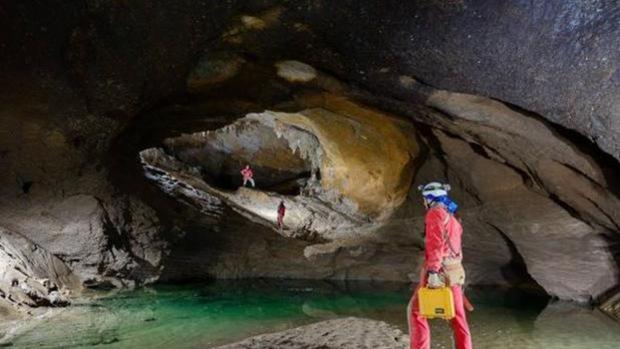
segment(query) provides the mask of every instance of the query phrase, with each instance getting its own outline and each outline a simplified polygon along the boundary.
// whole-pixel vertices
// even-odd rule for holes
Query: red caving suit
[[[425,218],[426,239],[425,256],[425,261],[421,275],[421,279],[418,288],[426,284],[427,271],[431,270],[439,272],[443,271],[445,259],[461,261],[462,256],[461,247],[462,227],[459,221],[442,205],[438,204],[427,211]],[[455,306],[455,318],[451,322],[456,342],[457,349],[472,349],[471,337],[464,307],[462,284],[451,285]],[[427,320],[419,314],[419,309],[416,290],[410,302],[409,327],[411,339],[411,349],[430,349],[431,338],[429,326]]]

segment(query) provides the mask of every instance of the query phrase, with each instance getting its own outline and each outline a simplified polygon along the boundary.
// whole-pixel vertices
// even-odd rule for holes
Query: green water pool
[[[252,335],[283,330],[317,321],[346,316],[358,316],[386,321],[406,330],[405,307],[411,292],[408,286],[400,284],[360,283],[337,284],[325,282],[251,280],[253,281],[219,281],[206,284],[191,284],[179,286],[162,285],[129,292],[94,292],[86,299],[71,307],[27,321],[5,321],[0,327],[0,336],[4,334],[4,344],[13,348],[89,348],[95,346],[103,348],[209,348],[243,339]],[[476,348],[561,348],[620,349],[620,325],[596,310],[568,303],[556,302],[521,292],[486,288],[468,290],[469,297],[476,306],[476,310],[470,314],[470,324]],[[432,322],[433,332],[433,348],[451,348],[448,324],[440,320]]]

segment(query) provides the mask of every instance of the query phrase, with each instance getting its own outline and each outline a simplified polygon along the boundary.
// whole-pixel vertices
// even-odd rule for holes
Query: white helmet
[[[432,196],[433,198],[437,198],[443,196],[447,196],[448,192],[451,188],[449,184],[443,184],[439,182],[431,182],[427,184],[418,186],[418,190],[422,192],[422,196],[425,197]]]

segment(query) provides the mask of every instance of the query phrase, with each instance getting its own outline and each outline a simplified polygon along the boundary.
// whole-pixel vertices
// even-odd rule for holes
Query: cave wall
[[[618,278],[614,252],[607,239],[614,236],[615,217],[617,201],[609,175],[606,162],[594,157],[572,139],[537,117],[499,102],[482,97],[437,90],[426,103],[432,109],[409,111],[393,108],[426,124],[422,137],[430,154],[426,160],[415,165],[416,183],[422,183],[440,178],[449,181],[455,189],[454,195],[462,208],[460,212],[466,231],[464,246],[467,254],[465,262],[471,283],[513,286],[529,282],[557,297],[585,302],[602,297],[617,284]],[[329,240],[304,246],[302,253],[312,261],[339,260],[337,255],[355,252],[346,258],[357,261],[347,266],[349,262],[335,263],[332,270],[346,270],[349,278],[376,279],[382,272],[384,278],[400,280],[416,279],[415,270],[422,248],[423,213],[418,194],[413,187],[408,197],[395,216],[390,218],[379,230],[363,234],[363,225],[357,226],[357,234],[328,234],[321,236]],[[180,164],[169,167],[175,171],[171,176],[198,189],[191,170],[184,172],[177,151],[169,148],[168,155]],[[570,172],[556,177],[546,173],[554,168],[567,168]],[[369,260],[375,261],[374,270],[362,268]],[[279,266],[279,257],[261,255]],[[234,266],[234,254],[221,253]],[[302,275],[292,267],[287,276]],[[392,248],[393,260],[383,249]],[[250,200],[251,196],[243,190],[243,200]],[[277,72],[273,71],[262,79],[270,79]],[[199,134],[193,147],[200,147]],[[341,93],[353,93],[344,87],[343,83]],[[311,83],[304,83],[306,89],[314,87]],[[282,234],[296,239],[300,236]],[[297,108],[305,108],[303,101]]]
[[[620,76],[617,69],[620,53],[617,49],[620,45],[620,6],[614,1],[593,1],[589,2],[556,0],[532,2],[518,1],[507,2],[489,1],[426,1],[384,1],[380,3],[351,1],[337,2],[309,2],[290,17],[306,25],[303,32],[311,32],[313,55],[304,54],[303,60],[356,81],[370,91],[404,100],[411,100],[419,83],[453,91],[492,97],[540,114],[548,120],[580,132],[616,159],[620,159],[618,140],[620,129],[619,112]],[[285,26],[288,11],[281,15]]]
[[[249,221],[244,217],[228,209],[216,226],[205,224],[203,219],[197,218],[185,230],[184,237],[173,249],[165,260],[160,280],[164,282],[172,282],[218,278],[225,279],[248,278],[283,278],[317,280],[324,279],[347,281],[355,280],[403,282],[408,279],[413,269],[419,266],[420,246],[410,242],[405,247],[398,241],[387,239],[383,241],[354,241],[349,246],[340,244],[327,253],[317,254],[312,258],[305,258],[304,251],[313,243],[295,239],[286,239],[271,229]]]
[[[0,179],[0,226],[24,237],[57,256],[72,269],[84,284],[93,285],[101,284],[130,285],[149,281],[159,273],[161,258],[168,244],[162,237],[162,223],[153,210],[133,193],[120,191],[109,179],[111,164],[107,161],[113,140],[137,112],[182,88],[190,65],[212,32],[219,31],[232,12],[233,4],[208,4],[191,2],[168,4],[98,2],[83,4],[54,1],[43,4],[14,1],[0,4],[2,54],[0,98],[3,107],[0,113],[0,165],[2,172]],[[218,13],[217,19],[205,14]]]
[[[232,1],[153,3],[147,1],[70,3],[58,1],[39,3],[8,1],[0,4],[0,132],[0,227],[20,235],[57,257],[85,283],[125,285],[156,280],[181,229],[162,210],[164,199],[149,191],[136,177],[115,172],[138,171],[139,167],[123,167],[122,150],[136,145],[119,135],[128,128],[147,130],[148,113],[153,106],[187,90],[187,77],[195,94],[211,82],[197,82],[190,74],[195,65],[216,51],[234,59],[232,71],[216,78],[224,81],[241,61],[272,69],[271,61],[296,59],[327,73],[313,80],[311,89],[335,90],[457,137],[485,151],[494,162],[507,166],[523,179],[514,183],[525,196],[539,195],[561,221],[576,223],[555,235],[564,243],[566,231],[594,237],[588,241],[594,254],[583,262],[588,266],[604,265],[603,271],[618,275],[617,259],[618,221],[617,161],[620,157],[619,92],[620,5],[610,1],[585,2],[552,0],[535,2],[459,1],[311,1]],[[245,86],[219,90],[219,94],[240,96],[223,107],[214,100],[207,106],[227,112],[223,124],[247,112],[259,112],[286,99],[296,89],[272,82],[269,90],[247,78]],[[489,263],[510,264],[511,247],[500,236],[508,238],[529,267],[543,252],[532,250],[521,226],[496,224],[480,233],[488,235],[497,253],[483,256]],[[444,156],[437,156],[435,170],[459,181],[461,187],[470,191],[464,202],[478,203],[487,199],[475,189],[485,187],[480,178],[456,178],[459,167],[446,168]],[[598,272],[583,290],[562,284],[558,289],[571,290],[570,298],[596,297],[615,276],[598,285]],[[484,271],[485,262],[480,264],[481,275],[501,281],[497,269]],[[557,124],[584,137],[568,136],[543,130],[558,129]],[[544,276],[537,281],[551,290],[558,284]],[[585,155],[584,148],[595,154],[606,152],[610,157]],[[441,153],[446,142],[429,145]],[[520,219],[528,221],[535,212],[524,212]],[[141,113],[140,126],[131,122]],[[182,127],[194,130],[196,125],[188,123]],[[576,275],[572,264],[569,280]]]

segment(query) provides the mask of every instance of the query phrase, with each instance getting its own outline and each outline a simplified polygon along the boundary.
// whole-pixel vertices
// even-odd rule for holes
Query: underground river
[[[0,325],[1,345],[16,348],[89,348],[95,346],[103,348],[212,348],[266,332],[275,332],[323,320],[353,316],[381,320],[406,331],[404,311],[410,292],[407,285],[387,283],[354,283],[340,284],[312,281],[259,280],[223,281],[181,285],[158,285],[134,291],[109,292],[93,290],[86,298],[67,308],[53,309],[46,314],[22,321],[3,321]],[[520,290],[502,290],[495,288],[469,288],[468,293],[476,308],[470,315],[470,324],[476,348],[582,348],[615,349],[620,341],[620,325],[599,311],[583,306],[555,301]],[[433,334],[433,348],[451,348],[449,325],[441,320],[434,320],[432,324]]]

